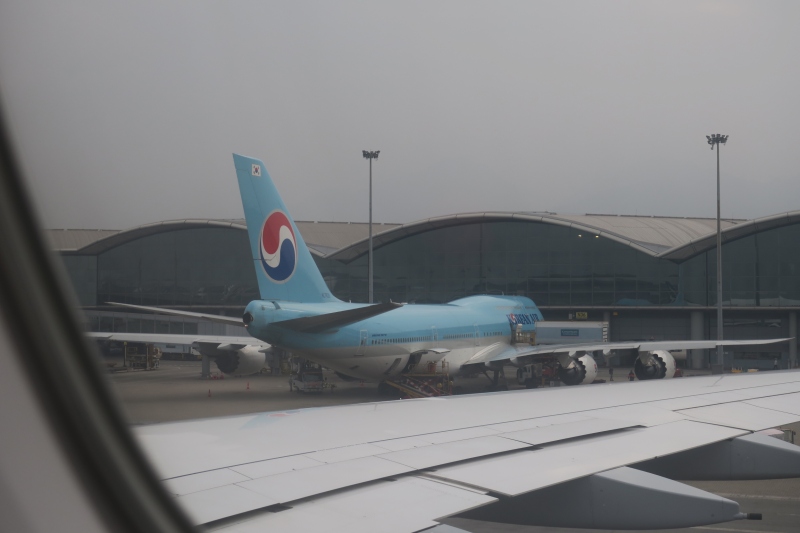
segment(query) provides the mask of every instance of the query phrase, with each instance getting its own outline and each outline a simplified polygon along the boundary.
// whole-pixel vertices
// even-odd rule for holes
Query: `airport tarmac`
[[[200,378],[200,363],[192,361],[162,361],[160,369],[149,371],[111,372],[111,382],[129,422],[134,425],[270,411],[382,401],[391,399],[379,395],[376,384],[343,381],[332,373],[327,374],[328,382],[336,387],[321,393],[309,394],[290,392],[287,377],[261,374],[242,378],[204,379]],[[715,533],[800,533],[800,479],[778,480],[723,482],[689,482],[689,484],[739,502],[743,512],[764,514],[763,521],[739,521],[692,528],[700,532]],[[452,517],[444,522],[477,533],[543,533],[547,532],[574,533],[598,530],[560,529],[487,523]],[[479,377],[463,382],[468,390],[480,391],[487,382],[486,378]],[[800,423],[785,427],[796,430],[800,442]],[[509,372],[507,381],[511,389],[517,387]],[[611,386],[604,383],[591,386]],[[624,386],[623,382],[612,386]]]

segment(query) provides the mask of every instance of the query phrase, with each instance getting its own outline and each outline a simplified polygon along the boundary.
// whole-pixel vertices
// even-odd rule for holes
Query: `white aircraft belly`
[[[317,362],[335,371],[360,379],[379,381],[401,374],[407,363],[411,353],[423,351],[432,347],[421,344],[367,346],[363,355],[356,355],[357,347],[334,348],[321,351],[294,352],[297,356]],[[449,370],[452,375],[457,373],[461,365],[472,357],[476,351],[476,346],[468,346],[450,347],[445,342],[435,347],[449,349],[447,353],[438,353],[430,351],[422,355],[417,368],[424,370],[429,362],[447,361],[449,365]],[[401,360],[396,363],[397,358]]]

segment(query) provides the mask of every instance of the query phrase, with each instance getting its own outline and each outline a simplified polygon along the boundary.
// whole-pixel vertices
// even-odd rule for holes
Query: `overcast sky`
[[[0,75],[2,102],[48,227],[119,229],[168,219],[243,217],[230,152],[262,158],[293,216],[299,220],[366,221],[368,167],[361,150],[382,150],[374,169],[374,220],[401,223],[451,213],[493,210],[715,217],[715,157],[704,136],[716,132],[731,135],[722,151],[723,217],[751,218],[800,209],[800,153],[794,133],[800,123],[800,2],[651,1],[587,2],[420,1],[374,2],[91,2],[76,0],[69,2],[4,2],[0,8]]]

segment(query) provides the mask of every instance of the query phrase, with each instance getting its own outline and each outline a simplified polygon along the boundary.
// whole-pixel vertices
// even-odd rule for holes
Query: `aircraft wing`
[[[199,313],[156,307],[145,306],[113,302],[106,302],[107,304],[140,311],[146,311],[150,313],[174,316],[180,316],[196,318],[224,324],[240,326],[244,325],[241,318],[218,315],[206,313]]]
[[[126,342],[191,345],[200,344],[205,344],[223,346],[239,347],[250,346],[259,346],[270,347],[269,344],[252,337],[246,337],[215,335],[193,335],[171,334],[145,333],[117,333],[95,332],[87,332],[86,335],[91,338],[97,340],[104,340]]]
[[[538,356],[551,354],[555,355],[564,354],[572,355],[602,351],[606,353],[610,351],[635,349],[642,352],[657,350],[712,349],[718,346],[736,346],[769,344],[787,342],[792,339],[786,338],[779,339],[733,340],[718,340],[636,341],[588,343],[542,345],[533,346],[524,344],[512,345],[498,343],[497,347],[493,350],[483,350],[471,358],[466,364],[490,363],[503,364],[501,363],[526,364]]]
[[[743,518],[736,503],[645,471],[658,469],[660,458],[673,455],[687,469],[718,476],[800,477],[800,448],[752,433],[800,420],[800,371],[755,374],[694,377],[690,379],[601,385],[397,401],[266,413],[133,428],[167,487],[194,522],[230,533],[265,531],[391,532],[462,531],[445,526],[435,529],[443,518],[459,514],[484,519],[539,520],[539,525],[625,529],[686,527]],[[709,460],[708,454],[733,460]]]

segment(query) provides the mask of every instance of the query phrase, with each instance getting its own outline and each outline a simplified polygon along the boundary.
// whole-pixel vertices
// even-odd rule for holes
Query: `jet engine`
[[[662,379],[674,378],[676,368],[676,363],[674,358],[670,352],[663,350],[655,350],[650,352],[643,352],[636,358],[634,366],[634,373],[639,380]]]
[[[247,375],[256,373],[266,366],[266,354],[260,350],[264,349],[259,346],[246,346],[243,348],[218,355],[214,358],[219,370],[223,373],[229,375]]]
[[[589,355],[583,355],[582,357],[575,359],[566,367],[559,365],[559,377],[562,382],[567,385],[578,385],[592,383],[595,379],[597,375],[597,365],[593,357]]]

